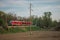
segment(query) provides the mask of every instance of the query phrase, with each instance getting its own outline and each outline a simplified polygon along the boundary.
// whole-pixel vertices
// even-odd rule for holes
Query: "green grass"
[[[7,30],[1,30],[0,28],[0,34],[12,33],[23,32],[24,32],[26,31],[18,27],[14,27],[16,28],[10,28]]]
[[[9,28],[9,32],[15,33],[18,32],[26,32],[24,30],[18,27],[14,27],[16,28]]]
[[[8,29],[10,30],[1,30],[0,28],[0,34],[11,33],[23,32],[26,32],[31,30],[32,31],[37,31],[44,30],[39,27],[33,26],[30,27],[25,27],[24,29],[19,27],[11,28]],[[31,28],[31,29],[30,30],[30,28]]]
[[[30,31],[36,31],[41,29],[38,27],[27,27],[25,29],[28,31],[32,30]]]

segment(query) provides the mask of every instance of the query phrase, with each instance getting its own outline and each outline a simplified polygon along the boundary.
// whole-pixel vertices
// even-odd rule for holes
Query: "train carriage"
[[[17,25],[18,26],[27,25],[31,25],[32,23],[33,22],[25,21],[10,21],[10,24],[16,26]]]

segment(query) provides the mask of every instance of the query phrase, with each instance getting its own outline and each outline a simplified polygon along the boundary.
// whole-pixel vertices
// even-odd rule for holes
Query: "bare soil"
[[[60,40],[60,31],[32,31],[30,35],[30,32],[27,32],[17,33],[5,34],[0,34],[0,40]]]

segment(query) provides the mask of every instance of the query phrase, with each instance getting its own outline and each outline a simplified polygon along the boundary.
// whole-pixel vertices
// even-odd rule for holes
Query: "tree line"
[[[51,29],[60,30],[60,20],[58,23],[57,20],[55,20],[53,21],[51,17],[52,13],[50,12],[44,12],[44,15],[42,17],[38,17],[33,15],[31,17],[32,26],[33,24],[34,26],[46,29]],[[0,26],[4,27],[2,28],[4,29],[8,29],[9,22],[12,20],[27,21],[30,21],[30,17],[26,18],[26,17],[17,16],[16,14],[10,13],[6,13],[2,11],[0,11]]]

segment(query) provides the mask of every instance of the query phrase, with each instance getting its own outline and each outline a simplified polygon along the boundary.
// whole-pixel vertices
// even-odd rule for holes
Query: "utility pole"
[[[30,23],[31,21],[31,2],[30,4]],[[30,27],[30,36],[32,34],[31,29],[31,24]]]

